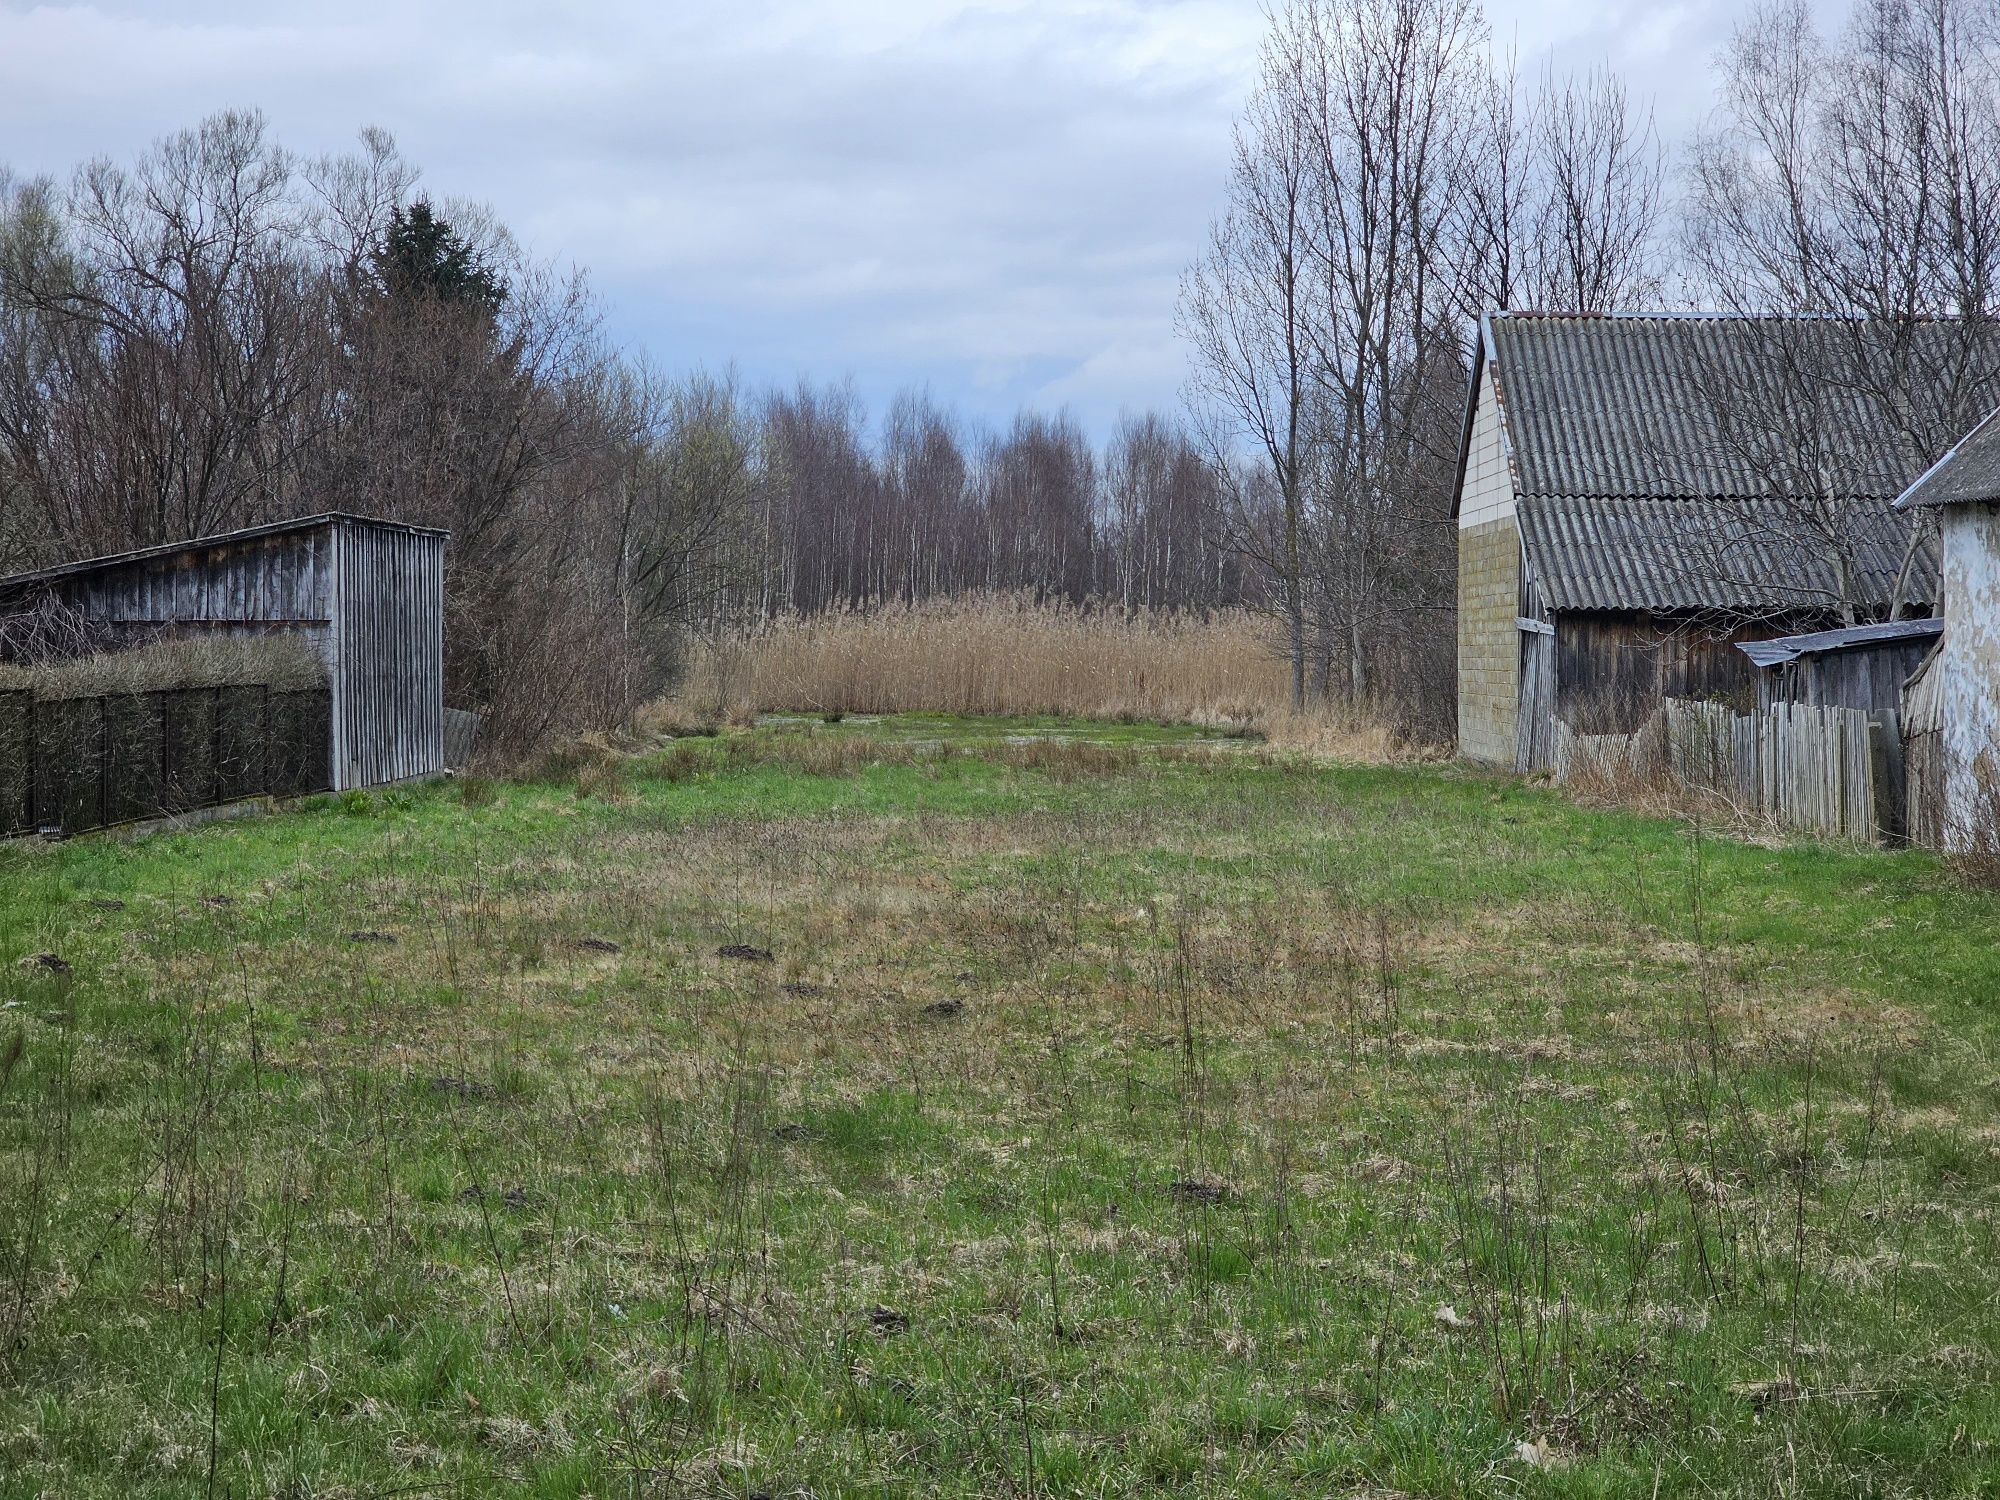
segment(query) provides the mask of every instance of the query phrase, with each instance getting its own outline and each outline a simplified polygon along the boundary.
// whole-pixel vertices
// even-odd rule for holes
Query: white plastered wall
[[[1942,514],[1944,627],[1938,669],[1939,713],[1945,763],[1945,835],[1948,846],[1960,849],[2000,837],[2000,681],[2000,505],[1956,505],[1945,508]]]

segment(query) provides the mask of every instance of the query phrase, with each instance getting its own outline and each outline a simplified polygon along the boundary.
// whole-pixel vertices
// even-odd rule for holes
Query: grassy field
[[[433,786],[150,839],[0,847],[0,1496],[784,1495],[1973,1495],[1999,1492],[2000,901],[1957,889],[1930,857],[1737,844],[1450,767],[1330,767],[1172,729],[929,720],[790,724],[694,742],[567,784]]]

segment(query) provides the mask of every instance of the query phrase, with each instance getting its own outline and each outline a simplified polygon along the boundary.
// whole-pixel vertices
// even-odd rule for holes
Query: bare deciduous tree
[[[1785,517],[1795,543],[1811,547],[1846,580],[1855,540],[1844,474],[1808,471],[1833,453],[1857,403],[1893,423],[1912,464],[1928,463],[2000,399],[2000,10],[1991,0],[1863,0],[1842,37],[1826,40],[1801,0],[1779,0],[1746,18],[1723,55],[1721,115],[1692,151],[1685,254],[1703,299],[1732,314],[1815,314],[1826,321],[1803,329],[1770,318],[1762,362],[1776,384],[1753,394],[1738,383],[1712,379],[1700,392],[1701,417],[1730,440],[1735,459],[1765,477],[1765,495]],[[1893,616],[1910,606],[1924,531],[1912,525],[1888,607]],[[1851,619],[1866,602],[1845,585],[1833,606]]]
[[[1222,485],[1224,530],[1232,546],[1266,573],[1286,630],[1294,707],[1303,707],[1307,692],[1309,563],[1307,465],[1316,380],[1312,364],[1316,303],[1307,237],[1313,164],[1309,140],[1287,94],[1289,66],[1276,40],[1266,42],[1259,86],[1236,129],[1228,211],[1213,227],[1205,250],[1183,279],[1177,324],[1194,354],[1190,396]]]
[[[1255,566],[1287,627],[1296,701],[1329,691],[1352,703],[1399,698],[1435,723],[1448,699],[1455,542],[1447,512],[1472,319],[1487,307],[1529,299],[1586,311],[1656,294],[1655,230],[1662,210],[1662,157],[1652,130],[1611,75],[1545,82],[1532,98],[1487,56],[1485,23],[1473,0],[1293,0],[1273,14],[1256,91],[1238,126],[1228,208],[1184,282],[1180,318],[1195,355],[1191,396],[1224,481],[1232,542]]]

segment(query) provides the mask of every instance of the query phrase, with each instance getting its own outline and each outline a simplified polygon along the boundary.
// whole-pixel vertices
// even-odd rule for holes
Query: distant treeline
[[[1004,433],[981,432],[914,392],[873,419],[842,385],[754,393],[726,375],[666,376],[610,346],[585,282],[535,263],[477,206],[428,200],[388,136],[366,131],[356,155],[304,160],[281,148],[258,115],[227,113],[163,140],[130,165],[91,161],[65,181],[0,179],[0,572],[336,508],[449,528],[447,692],[491,715],[490,743],[524,750],[563,732],[616,721],[669,676],[689,634],[778,615],[999,588],[1049,599],[1200,608],[1256,597],[1255,571],[1218,536],[1211,465],[1170,418],[1135,416],[1098,451],[1067,416],[1024,414]]]
[[[1157,414],[1126,419],[1100,451],[1068,416],[1022,413],[1003,434],[971,430],[919,393],[896,399],[871,442],[866,414],[847,388],[801,386],[748,399],[712,385],[713,406],[738,453],[750,521],[743,567],[720,612],[731,620],[997,591],[1073,603],[1096,599],[1136,608],[1207,608],[1240,602],[1257,594],[1254,570],[1220,536],[1214,472],[1185,431]]]
[[[1323,697],[1384,714],[1427,740],[1449,735],[1454,704],[1455,460],[1476,314],[1493,305],[1600,310],[1682,301],[1726,311],[1861,314],[1891,329],[1941,315],[1967,330],[1968,355],[2000,313],[2000,0],[1859,0],[1846,31],[1829,40],[1796,0],[1749,13],[1719,61],[1716,115],[1686,149],[1677,200],[1665,148],[1615,76],[1519,78],[1499,61],[1477,0],[1289,0],[1273,7],[1256,86],[1239,120],[1226,209],[1188,268],[1178,314],[1192,369],[1187,416],[1135,415],[1096,447],[1065,414],[1024,413],[1002,432],[981,431],[916,391],[871,414],[840,384],[754,392],[725,374],[665,374],[611,347],[586,284],[534,262],[477,206],[427,198],[387,135],[364,131],[357,154],[305,160],[283,150],[256,114],[220,114],[123,164],[91,161],[64,180],[0,181],[0,568],[110,551],[334,508],[449,528],[447,682],[452,702],[488,713],[487,745],[504,752],[619,719],[673,676],[689,639],[778,617],[993,591],[1067,605],[1196,610],[1247,603],[1281,621],[1295,703]],[[1721,390],[1709,425],[1784,456],[1817,452],[1812,426],[1852,369],[1798,368],[1795,398],[1755,403]],[[1808,543],[1839,550],[1846,522],[1778,462],[1770,475]],[[1948,440],[1978,412],[1921,411]],[[1895,411],[1912,406],[1902,386],[1875,393]]]

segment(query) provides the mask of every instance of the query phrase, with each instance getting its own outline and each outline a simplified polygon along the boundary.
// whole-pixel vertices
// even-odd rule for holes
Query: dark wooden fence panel
[[[34,820],[33,697],[28,691],[0,692],[0,835],[32,829]]]
[[[331,697],[326,690],[275,691],[260,685],[39,700],[27,693],[0,694],[0,833],[38,829],[67,834],[263,795],[292,796],[326,790],[331,784]]]
[[[268,690],[261,686],[234,686],[218,689],[218,784],[216,800],[227,802],[255,795],[269,785],[270,752],[263,711]]]
[[[102,811],[102,822],[109,824],[127,822],[158,815],[165,809],[163,716],[163,693],[116,694],[99,699],[105,719]]]
[[[266,708],[266,737],[270,753],[269,790],[276,795],[302,795],[330,788],[330,754],[331,712],[329,695],[323,691],[270,692]]]
[[[104,700],[100,698],[38,700],[32,705],[35,782],[33,822],[37,828],[64,830],[91,828],[102,824]]]
[[[182,812],[222,801],[219,773],[220,689],[200,688],[160,693],[163,710],[163,810],[170,813]]]

